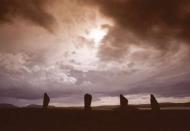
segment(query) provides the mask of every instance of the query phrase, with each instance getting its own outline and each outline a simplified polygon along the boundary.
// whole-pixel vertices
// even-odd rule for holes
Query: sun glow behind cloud
[[[108,33],[108,29],[96,28],[94,29],[92,29],[89,33],[89,35],[87,39],[92,40],[95,44],[96,47],[100,46],[101,43],[104,38],[107,34]]]

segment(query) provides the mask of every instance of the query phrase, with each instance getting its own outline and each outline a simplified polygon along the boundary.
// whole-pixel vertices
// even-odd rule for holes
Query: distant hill
[[[17,108],[17,106],[10,104],[4,103],[0,103],[0,108]]]
[[[190,107],[190,102],[188,103],[159,103],[159,104],[161,108],[170,107]],[[110,110],[115,109],[119,107],[119,105],[102,105],[104,106],[99,106],[93,107],[93,109],[98,110]],[[141,108],[151,108],[150,104],[142,104],[138,105],[129,105],[130,107]]]
[[[159,104],[161,108],[174,107],[190,107],[190,102],[186,103],[159,103]],[[109,110],[116,109],[120,106],[118,105],[104,105],[100,106],[97,106],[91,107],[95,110]],[[76,110],[83,109],[82,105],[81,107],[58,107],[50,105],[49,108],[54,108],[65,109]],[[12,104],[4,103],[0,103],[0,109],[5,108],[18,108],[18,107]],[[131,108],[149,108],[151,107],[150,104],[143,104],[139,105],[130,105]],[[27,105],[27,106],[21,108],[32,108],[37,109],[42,108],[42,105],[32,104],[31,105]]]
[[[29,105],[23,108],[42,108],[42,105],[30,104],[32,105]],[[47,108],[57,108],[55,106],[51,106],[51,105]]]
[[[159,103],[160,107],[164,108],[165,107],[190,107],[190,102],[186,103]],[[143,104],[141,105],[132,105],[135,106],[138,108],[150,108],[150,104]]]
[[[172,106],[175,107],[177,106],[182,107],[190,107],[190,102],[186,103],[161,103],[160,106],[165,107],[169,106],[172,107]]]
[[[23,108],[42,108],[42,106],[40,105],[32,104],[30,105],[29,105]]]

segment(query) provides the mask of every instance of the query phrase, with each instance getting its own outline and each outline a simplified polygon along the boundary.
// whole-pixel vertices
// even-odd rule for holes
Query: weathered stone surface
[[[120,109],[127,109],[128,107],[128,100],[122,95],[120,95]]]
[[[91,107],[92,95],[88,94],[85,94],[84,99],[84,107],[85,111],[91,111],[93,109]]]
[[[43,104],[43,108],[46,109],[47,109],[50,101],[50,98],[47,93],[44,93]]]
[[[159,103],[157,101],[154,95],[152,94],[150,95],[151,99],[150,97],[151,107],[152,111],[159,111],[160,109]]]

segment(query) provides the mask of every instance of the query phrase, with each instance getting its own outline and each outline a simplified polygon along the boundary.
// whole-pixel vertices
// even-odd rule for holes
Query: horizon
[[[163,105],[161,104],[174,104],[175,106],[174,107],[175,108],[180,107],[182,107],[179,109],[183,108],[183,110],[186,109],[184,106],[179,105],[175,105],[175,104],[190,104],[190,102],[178,102],[180,103],[176,102],[163,102],[159,103],[160,108],[170,108],[171,105]],[[33,104],[21,105],[23,106],[19,105],[16,105],[8,103],[0,103],[0,107],[2,105],[9,105],[13,106],[17,108],[35,108],[35,106],[39,106],[36,108],[41,107],[41,109],[43,105],[41,104]],[[80,105],[69,105],[71,106],[65,105],[67,106],[61,105],[54,105],[50,103],[48,106],[49,109],[54,108],[84,108],[84,104]],[[138,109],[141,108],[150,108],[151,110],[151,103],[143,103],[139,104],[135,103],[137,104],[131,104],[127,105],[130,107],[131,106],[137,106]],[[107,105],[109,104],[105,104],[103,105],[94,105],[90,106],[93,108],[104,107],[118,107],[121,105],[119,104],[115,104]],[[138,107],[139,106],[149,106],[147,107]],[[174,105],[172,105],[171,109],[174,109],[172,108],[173,106]],[[187,107],[188,110],[190,108],[188,107]]]
[[[108,100],[110,101],[105,101],[101,102],[101,103],[97,101],[93,101],[93,98],[92,101],[92,107],[110,106],[118,106],[120,105],[119,101],[119,97],[112,99]],[[159,96],[158,99],[159,104],[183,104],[190,103],[189,98],[186,98],[182,100],[176,99],[176,101],[170,101],[174,99],[172,98],[167,99],[163,98],[161,100]],[[81,99],[81,102],[76,104],[71,103],[69,104],[58,103],[54,103],[51,101],[50,100],[49,106],[52,107],[50,106],[59,107],[83,107],[84,105],[83,99]],[[134,100],[133,98],[131,103],[131,99],[128,99],[129,101],[129,105],[133,106],[146,105],[150,105],[151,103],[150,104],[150,100],[149,96],[151,95],[146,95],[146,99],[140,102],[138,101],[140,100]],[[1,104],[8,104],[18,107],[26,107],[32,105],[42,106],[43,105],[42,100],[43,102],[43,99],[39,99],[41,100],[37,100],[39,101],[35,103],[22,104],[18,105],[20,104],[15,104],[14,102],[10,103],[0,103]],[[126,96],[124,97],[128,98],[128,96]],[[107,100],[107,97],[106,98]]]

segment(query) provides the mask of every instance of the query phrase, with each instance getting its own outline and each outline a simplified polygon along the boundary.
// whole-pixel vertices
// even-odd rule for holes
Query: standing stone
[[[88,94],[85,94],[84,99],[84,104],[85,108],[84,106],[85,111],[91,111],[92,110],[91,107],[92,95]]]
[[[128,107],[128,100],[122,95],[120,95],[120,109],[127,109]]]
[[[151,98],[150,99],[152,111],[159,111],[160,109],[160,107],[155,97],[153,97],[155,96],[151,94]]]
[[[44,93],[43,104],[43,108],[46,109],[48,108],[48,105],[50,101],[50,97],[46,94],[48,93]]]

